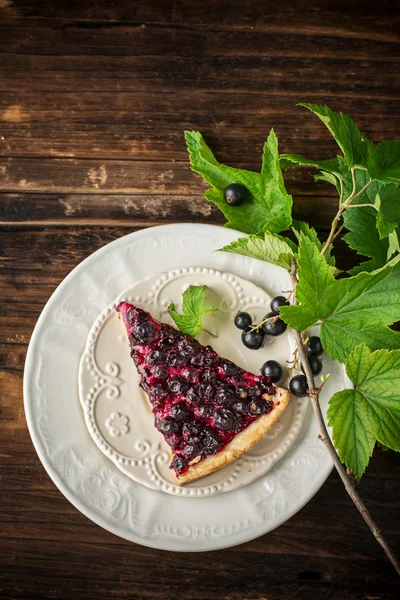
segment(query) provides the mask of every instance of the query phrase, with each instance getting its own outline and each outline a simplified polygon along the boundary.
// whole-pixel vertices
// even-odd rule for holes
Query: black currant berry
[[[286,323],[280,319],[274,320],[268,320],[261,326],[265,334],[273,336],[278,336],[286,331],[287,327]],[[275,316],[274,313],[270,312],[265,316],[263,320],[268,319]]]
[[[323,366],[321,361],[317,356],[310,354],[308,357],[308,359],[312,373],[315,376],[319,375],[322,371]],[[302,365],[302,370],[304,373],[304,369]]]
[[[288,300],[284,297],[282,296],[277,296],[272,300],[270,305],[272,313],[276,315],[278,315],[280,311],[279,310],[281,306],[287,306],[290,304]]]
[[[307,393],[308,387],[306,377],[303,375],[296,375],[296,376],[292,378],[289,385],[291,392],[295,395],[299,397],[305,396]]]
[[[317,336],[311,336],[308,341],[307,344],[306,349],[308,354],[318,356],[322,354],[323,353],[323,349],[320,338]]]
[[[270,378],[271,382],[276,383],[282,378],[283,371],[281,365],[277,362],[273,360],[269,360],[263,364],[260,371],[262,375]]]
[[[261,348],[264,344],[265,338],[265,333],[261,329],[255,330],[248,329],[243,332],[241,338],[243,343],[245,347],[256,350]]]
[[[224,198],[226,202],[232,206],[239,206],[245,201],[248,196],[248,192],[247,188],[243,185],[239,183],[234,183],[225,187],[224,192]]]
[[[237,328],[243,330],[251,326],[252,324],[252,318],[250,314],[246,312],[238,312],[236,316],[235,315],[234,323]]]

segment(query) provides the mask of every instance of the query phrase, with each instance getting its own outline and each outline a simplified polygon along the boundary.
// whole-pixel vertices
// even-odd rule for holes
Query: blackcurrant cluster
[[[306,345],[307,356],[312,374],[315,376],[319,375],[322,371],[322,362],[319,357],[323,353],[323,349],[320,338],[317,336],[310,336]],[[297,396],[300,397],[307,395],[308,389],[307,379],[305,375],[296,375],[291,380],[289,386],[292,393]],[[304,369],[302,365],[302,370],[304,374]]]
[[[243,343],[247,348],[256,350],[261,348],[264,345],[267,335],[274,336],[278,336],[285,332],[287,327],[283,320],[279,318],[279,310],[281,306],[290,304],[283,296],[277,296],[270,303],[271,312],[267,313],[259,324],[253,325],[251,315],[246,312],[239,312],[234,319],[235,326],[243,331],[241,338]]]

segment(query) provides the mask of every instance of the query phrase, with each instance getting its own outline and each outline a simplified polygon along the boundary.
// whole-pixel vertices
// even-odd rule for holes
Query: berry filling
[[[242,369],[230,361],[221,357],[209,346],[203,346],[195,339],[176,330],[172,326],[158,322],[147,312],[124,301],[116,309],[122,316],[128,335],[132,358],[141,376],[141,386],[148,394],[155,418],[155,426],[163,435],[175,455],[170,466],[178,477],[189,469],[191,465],[222,450],[233,438],[261,416],[271,412],[275,403],[268,397],[277,393],[270,377],[254,375]]]

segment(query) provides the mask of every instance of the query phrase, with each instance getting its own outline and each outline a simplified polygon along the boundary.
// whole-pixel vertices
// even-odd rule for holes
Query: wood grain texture
[[[0,600],[83,600],[102,599],[191,600],[397,600],[400,596],[400,583],[347,496],[334,472],[313,499],[292,519],[268,535],[238,547],[219,552],[186,554],[157,551],[127,543],[96,526],[69,504],[47,476],[33,448],[23,413],[22,384],[25,355],[32,331],[45,302],[70,270],[95,250],[131,231],[167,222],[190,221],[223,224],[221,214],[201,196],[206,186],[189,168],[182,130],[200,129],[220,160],[232,165],[259,170],[262,145],[271,127],[278,133],[281,152],[299,152],[308,157],[328,158],[338,151],[321,123],[295,102],[315,101],[349,113],[372,140],[399,138],[400,58],[400,14],[396,0],[352,2],[341,0],[270,2],[263,0],[150,1],[58,0],[0,0],[0,565]],[[395,549],[400,554],[400,465],[395,453],[377,450],[359,487],[365,501]],[[313,224],[323,238],[337,208],[333,187],[314,183],[312,169],[288,171],[287,186],[294,199],[294,215]],[[340,241],[335,252],[340,268],[355,264],[357,257]]]

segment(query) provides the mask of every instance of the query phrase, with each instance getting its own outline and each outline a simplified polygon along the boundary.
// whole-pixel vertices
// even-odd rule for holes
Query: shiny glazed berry
[[[241,205],[245,201],[249,194],[247,188],[243,184],[237,183],[233,183],[225,187],[224,192],[224,198],[226,202],[232,206],[237,206]]]
[[[271,382],[275,383],[279,381],[282,377],[283,371],[281,366],[278,362],[273,360],[269,360],[263,364],[260,371],[263,376],[269,377]]]
[[[179,430],[179,426],[178,424],[173,418],[169,417],[164,417],[166,418],[161,419],[159,423],[159,430],[163,433],[174,433],[178,431]]]
[[[306,377],[303,375],[297,375],[291,379],[289,386],[292,393],[298,397],[306,396],[308,388]]]
[[[287,328],[286,323],[280,319],[274,320],[276,321],[270,320],[266,321],[262,326],[262,328],[265,334],[273,336],[278,336],[285,332]],[[265,316],[263,320],[268,319],[275,316],[274,313],[270,312]]]
[[[217,433],[211,429],[208,429],[203,435],[201,442],[201,447],[202,445],[203,451],[207,454],[213,454],[219,449],[221,445],[221,441]]]
[[[155,335],[155,330],[152,324],[147,322],[139,322],[134,325],[132,333],[136,340],[140,343],[150,343],[154,339]]]
[[[233,363],[229,361],[225,361],[222,366],[222,368],[226,375],[230,376],[234,375],[239,372],[239,367]]]
[[[236,402],[235,402],[232,407],[235,411],[236,412],[242,415],[248,415],[250,412],[250,408],[249,401],[245,400],[240,400]]]
[[[157,365],[161,364],[165,365],[166,364],[166,360],[167,358],[165,354],[159,350],[154,350],[149,353],[147,359],[150,365]]]
[[[185,393],[188,390],[188,386],[189,387],[187,383],[178,379],[171,379],[168,383],[168,387],[169,391],[173,394]]]
[[[261,329],[255,330],[248,329],[243,332],[241,337],[243,345],[249,349],[259,350],[264,344],[265,338],[265,333]]]
[[[288,300],[285,297],[281,296],[277,296],[272,300],[270,305],[272,313],[276,315],[280,314],[279,313],[279,310],[281,306],[289,306],[290,304]]]
[[[322,371],[323,367],[322,362],[317,356],[311,354],[308,357],[309,364],[313,375],[315,376],[319,375]],[[302,365],[302,370],[304,373],[304,369]]]
[[[267,414],[271,409],[271,403],[261,398],[256,398],[251,401],[249,405],[251,415],[258,415]]]
[[[175,471],[179,473],[183,471],[186,467],[187,466],[187,462],[185,460],[182,456],[175,455],[171,464],[171,468],[175,470]]]
[[[311,336],[308,341],[306,347],[307,353],[311,355],[319,356],[323,353],[323,349],[321,341],[319,337],[317,336]]]
[[[219,429],[223,431],[231,431],[235,428],[236,420],[235,416],[233,412],[227,409],[222,408],[215,412],[214,415],[215,426]]]
[[[154,370],[153,373],[156,378],[160,380],[164,380],[168,378],[169,377],[169,373],[168,369],[164,366],[160,365],[157,365]]]
[[[177,421],[181,421],[187,417],[188,412],[185,404],[180,402],[176,404],[175,404],[171,407],[170,412],[171,417],[175,419]]]
[[[234,323],[237,328],[243,330],[251,326],[252,324],[252,318],[250,314],[246,312],[238,312],[234,319]]]
[[[215,395],[215,388],[212,384],[208,383],[203,383],[198,387],[198,391],[200,398],[204,401],[208,401],[212,399]]]

